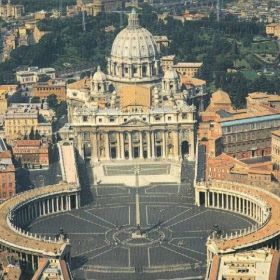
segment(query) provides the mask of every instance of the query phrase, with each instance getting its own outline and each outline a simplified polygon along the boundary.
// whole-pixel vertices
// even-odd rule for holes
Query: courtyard
[[[215,209],[194,206],[194,196],[193,179],[194,167],[192,163],[186,163],[182,172],[184,178],[183,183],[171,183],[167,182],[153,183],[144,187],[137,187],[137,178],[135,187],[127,187],[121,184],[91,185],[83,195],[87,197],[92,196],[92,200],[81,208],[69,212],[59,213],[43,217],[32,222],[29,229],[31,232],[53,236],[58,233],[61,228],[68,234],[72,246],[71,253],[72,260],[71,269],[75,279],[89,279],[124,280],[143,279],[147,280],[162,279],[204,279],[206,264],[206,249],[205,244],[209,235],[216,224],[224,234],[230,234],[252,225],[252,221],[243,216],[228,212]],[[130,166],[131,172],[129,173],[126,168],[120,168],[129,176],[145,176],[145,167]],[[116,175],[114,167],[107,167],[108,175]],[[159,173],[169,172],[168,166],[164,166]],[[138,232],[137,238],[133,238],[136,232]],[[136,224],[140,219],[140,225]]]

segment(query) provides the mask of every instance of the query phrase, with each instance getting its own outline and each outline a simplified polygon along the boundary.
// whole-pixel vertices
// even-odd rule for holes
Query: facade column
[[[108,161],[110,159],[109,146],[109,136],[107,131],[105,134],[105,157]]]
[[[217,193],[217,207],[220,208],[220,193]]]
[[[206,192],[207,196],[207,203],[206,207],[209,207],[210,205],[210,200],[209,191]]]
[[[68,210],[71,210],[71,198],[69,194],[67,197],[68,206]]]
[[[225,208],[224,203],[224,194],[222,192],[222,209],[224,209]]]
[[[79,132],[77,136],[77,144],[78,150],[80,157],[79,156],[80,160],[82,160],[80,159],[84,160],[84,153],[83,144],[81,132]]]
[[[179,159],[179,139],[178,135],[179,137],[178,133],[179,133],[177,129],[173,131],[173,135],[174,151],[174,159],[177,160]]]
[[[146,132],[147,138],[147,158],[150,159],[151,157],[151,132],[149,131]]]
[[[163,139],[162,137],[163,140],[162,149],[162,158],[166,158],[166,134],[164,130],[163,129],[162,135]]]
[[[129,151],[129,159],[131,160],[133,158],[132,151],[132,137],[131,133],[133,132],[129,131],[131,132],[128,132],[128,137]]]
[[[156,158],[155,157],[155,135],[154,131],[151,131],[151,141],[152,155],[152,159]]]
[[[139,133],[140,147],[140,159],[143,159],[143,131],[140,131]]]
[[[121,151],[120,136],[120,132],[116,132],[117,140],[117,159],[121,159]]]
[[[91,162],[97,162],[98,160],[98,147],[97,134],[96,132],[92,132],[90,135],[91,139]]]
[[[120,149],[120,159],[124,159],[124,144],[125,146],[124,141],[124,137],[123,132],[120,132],[120,139],[119,137],[120,141],[119,143]]]
[[[231,210],[235,210],[233,208],[233,196],[231,193],[230,198],[230,205],[231,203],[230,208]]]

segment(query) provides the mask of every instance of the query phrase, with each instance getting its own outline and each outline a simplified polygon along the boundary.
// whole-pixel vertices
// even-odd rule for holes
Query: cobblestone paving
[[[130,280],[139,279],[143,280],[168,279],[204,279],[206,263],[206,244],[207,237],[215,224],[225,233],[230,233],[254,224],[246,217],[215,209],[194,206],[194,191],[191,177],[186,176],[182,184],[173,184],[161,183],[139,188],[129,188],[117,185],[101,185],[89,188],[94,201],[80,209],[40,218],[30,225],[30,231],[40,234],[46,234],[52,237],[62,227],[69,235],[72,246],[72,269],[75,279],[83,279]],[[133,240],[132,235],[137,231],[135,198],[137,193],[139,195],[140,203],[141,236]],[[188,169],[194,166],[187,166]]]

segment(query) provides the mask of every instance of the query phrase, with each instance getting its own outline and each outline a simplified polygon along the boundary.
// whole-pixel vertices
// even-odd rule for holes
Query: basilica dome
[[[144,58],[151,58],[153,59],[158,57],[156,42],[154,38],[150,32],[144,28],[139,25],[139,21],[138,16],[134,9],[130,15],[128,26],[119,33],[115,39],[111,51],[111,57],[119,58],[130,59],[134,61],[138,61]]]
[[[134,9],[133,9],[128,18],[128,26],[118,34],[113,43],[110,56],[108,59],[108,74],[107,76],[108,80],[114,83],[125,84],[127,85],[140,83],[145,84],[152,84],[159,80],[160,69],[159,58],[156,42],[152,34],[144,28],[140,26],[138,15]]]

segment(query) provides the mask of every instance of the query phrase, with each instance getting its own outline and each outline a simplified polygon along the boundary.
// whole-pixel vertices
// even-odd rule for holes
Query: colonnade
[[[264,201],[256,199],[255,197],[249,196],[247,197],[245,193],[240,194],[234,193],[229,190],[227,192],[215,191],[209,191],[205,192],[206,196],[205,207],[212,207],[239,213],[244,215],[254,220],[260,224],[264,223],[268,216],[269,210],[267,205]]]
[[[280,213],[278,210],[280,203],[280,199],[277,195],[256,187],[243,184],[217,180],[213,180],[208,182],[196,182],[195,189],[195,201],[198,206],[203,205],[207,207],[220,209],[243,215],[257,222],[251,226],[228,234],[218,234],[214,231],[209,236],[206,244],[207,250],[207,273],[209,273],[213,258],[216,255],[230,254],[235,252],[252,250],[264,247],[269,247],[276,250],[280,250],[280,227],[277,222],[280,218]]]
[[[80,188],[74,185],[66,184],[58,184],[40,189],[36,189],[14,196],[0,205],[0,222],[3,226],[0,238],[0,249],[17,254],[24,270],[31,270],[35,271],[38,268],[39,258],[62,259],[69,263],[71,259],[70,254],[70,247],[69,240],[65,238],[64,234],[59,233],[53,238],[31,233],[23,229],[38,217],[79,208],[80,206]]]
[[[29,223],[33,220],[41,216],[47,215],[63,211],[68,211],[74,208],[78,209],[80,205],[79,198],[79,194],[78,193],[74,194],[61,194],[56,196],[44,197],[39,200],[33,201],[22,206],[14,211],[12,217],[13,221],[12,221],[15,226],[22,226]]]

